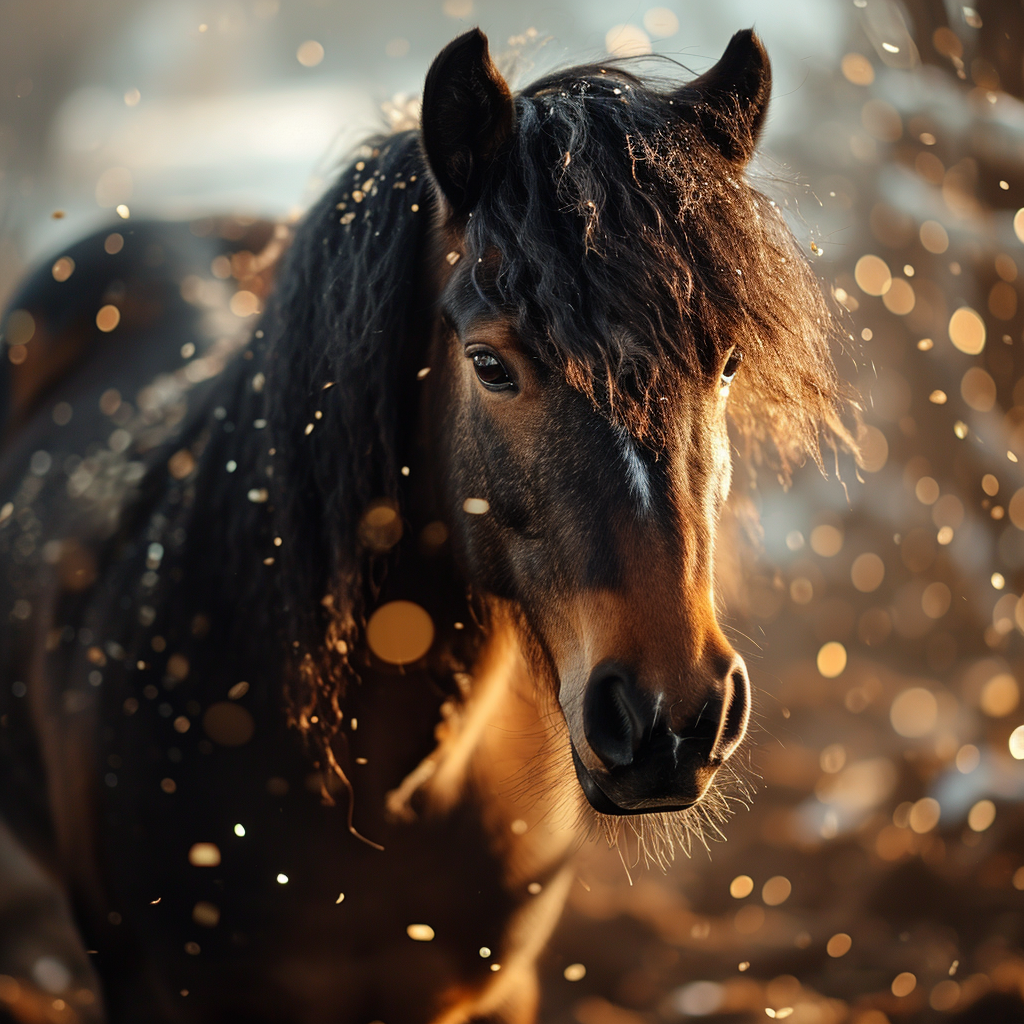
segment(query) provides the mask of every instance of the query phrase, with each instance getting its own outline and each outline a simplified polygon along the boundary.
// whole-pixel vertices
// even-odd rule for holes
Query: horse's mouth
[[[635,815],[651,813],[661,813],[684,810],[692,806],[696,801],[683,802],[672,804],[658,804],[646,801],[636,807],[624,807],[614,802],[602,789],[583,763],[578,754],[574,743],[570,739],[570,745],[574,767],[581,787],[590,805],[601,814],[618,816]]]

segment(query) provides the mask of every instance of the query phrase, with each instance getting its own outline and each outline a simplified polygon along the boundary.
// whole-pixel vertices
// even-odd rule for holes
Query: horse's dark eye
[[[486,351],[478,351],[472,355],[474,368],[479,379],[488,389],[497,391],[514,389],[514,383],[502,363],[493,353]]]
[[[722,382],[729,383],[734,378],[744,357],[744,352],[740,347],[735,347],[730,354],[723,369],[722,376]]]

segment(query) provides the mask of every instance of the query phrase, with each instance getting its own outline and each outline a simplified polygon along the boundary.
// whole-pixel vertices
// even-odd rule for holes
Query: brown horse
[[[560,916],[579,838],[595,830],[660,864],[728,809],[752,699],[745,668],[716,619],[715,536],[730,490],[730,416],[738,439],[785,470],[821,442],[851,444],[837,414],[843,401],[829,352],[830,315],[780,212],[743,175],[767,112],[770,64],[753,32],[737,33],[717,66],[687,85],[639,77],[618,63],[560,71],[514,96],[490,60],[484,35],[472,30],[440,53],[426,78],[421,128],[367,144],[295,230],[232,221],[126,227],[82,241],[26,283],[7,316],[6,447],[0,467],[0,714],[0,1007],[18,1021],[528,1023],[538,1011],[534,961]]]

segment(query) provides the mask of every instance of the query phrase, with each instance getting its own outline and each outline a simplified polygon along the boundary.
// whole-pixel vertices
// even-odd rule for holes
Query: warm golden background
[[[975,8],[938,0],[692,0],[655,8],[613,0],[434,0],[362,3],[334,0],[10,0],[0,8],[0,295],[7,296],[27,266],[60,255],[60,245],[121,216],[198,217],[215,211],[287,216],[304,207],[344,150],[415,96],[431,56],[455,33],[479,23],[520,82],[551,66],[612,51],[665,53],[697,72],[709,66],[737,27],[756,25],[776,67],[773,112],[755,174],[784,209],[836,305],[846,339],[839,367],[864,397],[866,470],[824,478],[808,465],[785,494],[764,469],[757,475],[764,546],[749,585],[749,607],[728,620],[757,685],[757,714],[748,761],[757,796],[724,827],[726,838],[668,872],[634,870],[632,886],[614,854],[588,850],[565,922],[545,960],[545,1024],[650,1024],[686,1020],[874,1024],[938,1020],[995,1024],[1024,1021],[1024,710],[1020,692],[1024,666],[1024,362],[1019,290],[1024,267],[1024,10],[1018,0],[978,0]]]

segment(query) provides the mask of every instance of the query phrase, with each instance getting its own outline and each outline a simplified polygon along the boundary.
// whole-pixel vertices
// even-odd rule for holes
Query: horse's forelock
[[[473,262],[499,251],[500,265],[482,277],[485,291],[539,355],[638,434],[657,432],[656,398],[674,393],[682,380],[715,373],[729,346],[741,343],[748,356],[732,403],[735,425],[753,448],[773,448],[784,474],[807,453],[818,460],[819,442],[853,448],[853,440],[839,416],[847,400],[835,372],[830,347],[838,333],[818,283],[776,205],[750,184],[740,168],[706,138],[677,92],[660,88],[619,67],[575,68],[542,81],[517,97],[517,133],[496,167],[467,226],[467,250]]]

